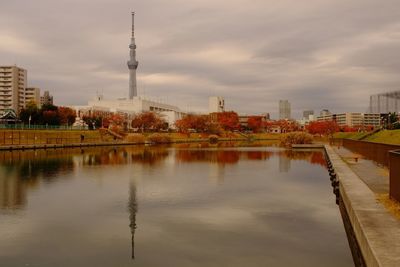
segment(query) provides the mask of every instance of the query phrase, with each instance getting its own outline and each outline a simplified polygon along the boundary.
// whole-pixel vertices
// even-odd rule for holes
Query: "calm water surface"
[[[222,148],[181,146],[177,147],[145,147],[56,150],[0,153],[0,266],[242,266],[353,266],[350,252],[340,215],[325,167],[322,151],[291,151],[273,147],[228,147]]]

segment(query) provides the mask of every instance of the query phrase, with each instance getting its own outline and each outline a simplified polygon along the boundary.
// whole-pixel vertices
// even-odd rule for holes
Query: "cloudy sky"
[[[400,89],[400,2],[396,0],[188,0],[67,0],[16,0],[10,1],[0,0],[0,65],[16,64],[28,70],[28,85],[40,87],[53,93],[56,103],[62,105],[84,104],[98,92],[102,92],[106,98],[126,97],[128,93],[128,70],[126,64],[129,54],[131,11],[136,10],[136,28],[137,56],[139,61],[138,78],[138,94],[159,98],[186,109],[202,111],[207,109],[209,95],[220,95],[226,98],[227,108],[243,113],[258,113],[269,112],[276,117],[279,99],[288,99],[292,104],[293,115],[298,118],[303,109],[313,109],[317,112],[326,107],[334,112],[351,111],[366,112],[370,94]]]

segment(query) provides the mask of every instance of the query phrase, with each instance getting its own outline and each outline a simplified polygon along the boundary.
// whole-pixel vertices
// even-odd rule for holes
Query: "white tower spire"
[[[129,46],[130,50],[130,60],[127,62],[129,71],[129,99],[132,99],[137,96],[137,91],[136,74],[136,70],[138,67],[138,62],[136,59],[136,47],[134,33],[134,17],[135,13],[133,11],[132,13],[132,31],[131,42]]]

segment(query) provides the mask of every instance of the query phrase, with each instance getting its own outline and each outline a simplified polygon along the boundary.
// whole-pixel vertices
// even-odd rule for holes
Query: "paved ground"
[[[387,168],[380,166],[373,161],[365,158],[361,154],[354,153],[347,149],[343,147],[333,146],[333,150],[343,159],[356,174],[374,193],[378,194],[389,193],[389,171]]]

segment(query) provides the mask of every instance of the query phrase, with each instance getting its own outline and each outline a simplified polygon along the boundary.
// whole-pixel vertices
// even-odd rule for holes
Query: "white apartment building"
[[[329,121],[333,120],[337,122],[338,126],[346,126],[353,127],[364,126],[368,126],[379,127],[381,122],[380,118],[380,114],[370,113],[354,113],[348,112],[346,113],[334,114],[321,116],[317,117],[317,121]]]
[[[376,113],[368,113],[364,114],[364,125],[368,126],[379,127],[381,124],[381,115]]]
[[[38,106],[40,106],[40,88],[34,87],[27,87],[25,91],[25,105],[29,103],[29,102],[33,102]]]
[[[361,126],[363,125],[363,114],[361,113],[342,113],[340,114],[335,114],[336,121],[339,126],[345,126],[345,125],[350,127]]]
[[[27,70],[23,69],[16,66],[0,66],[0,115],[7,109],[12,109],[17,112],[22,108],[25,107],[25,91],[27,83]]]

